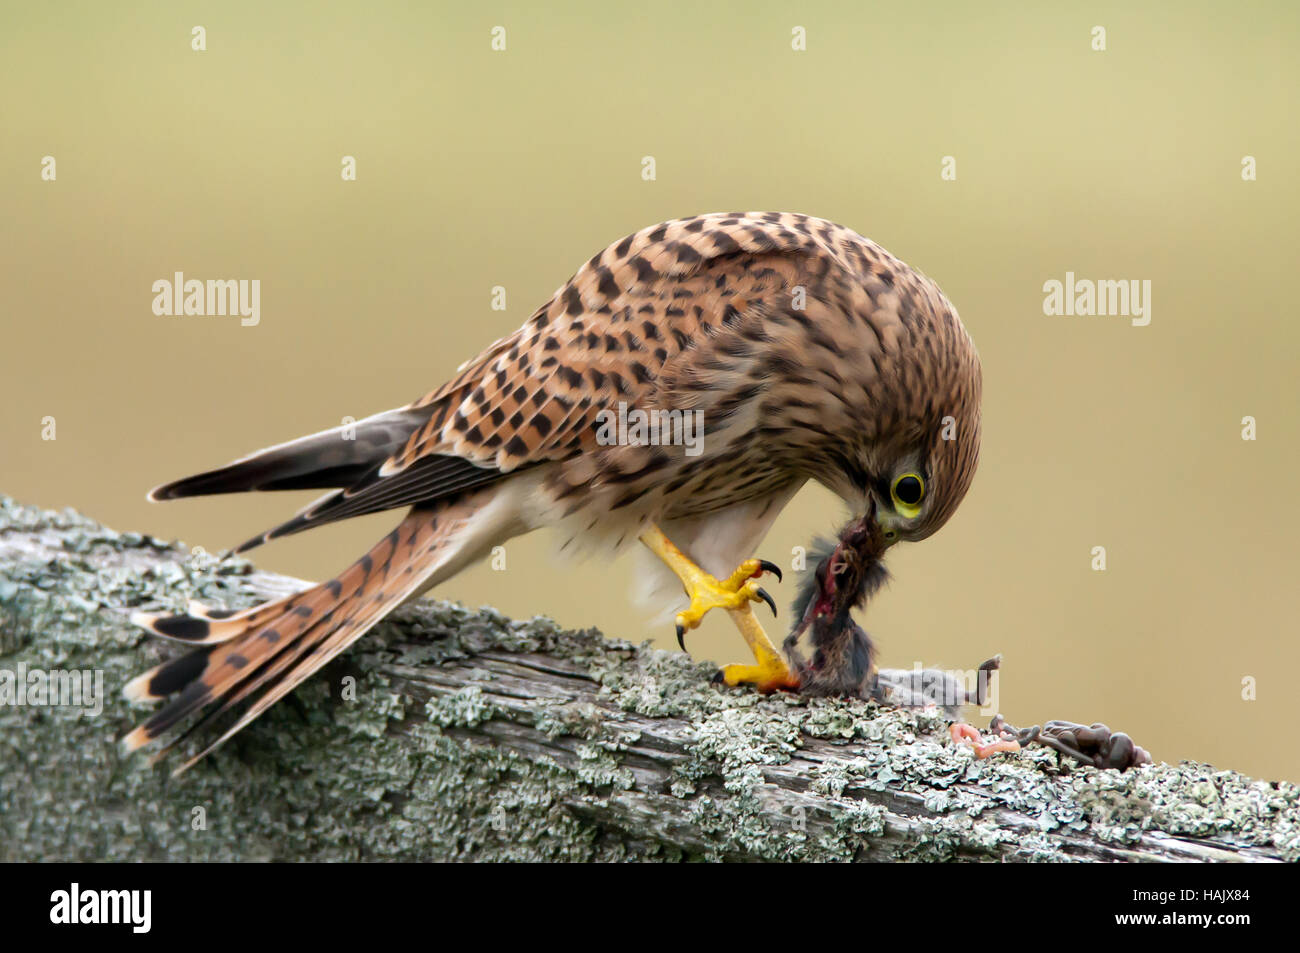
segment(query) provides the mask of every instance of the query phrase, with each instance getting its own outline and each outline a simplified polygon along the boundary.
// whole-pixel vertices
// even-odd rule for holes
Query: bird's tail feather
[[[122,739],[123,748],[131,752],[158,738],[194,714],[206,712],[202,719],[159,751],[158,758],[187,735],[238,706],[244,706],[236,722],[211,745],[178,769],[177,774],[210,753],[354,642],[397,605],[451,575],[482,552],[485,538],[499,537],[501,527],[481,525],[496,507],[489,505],[490,489],[456,499],[413,508],[398,527],[337,577],[293,595],[237,613],[208,610],[173,616],[133,615],[133,621],[158,634],[199,646],[194,651],[166,662],[132,680],[123,691],[132,700],[169,699],[166,705]]]

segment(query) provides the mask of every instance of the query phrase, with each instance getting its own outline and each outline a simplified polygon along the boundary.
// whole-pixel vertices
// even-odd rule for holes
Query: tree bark
[[[1070,766],[1044,748],[982,761],[950,742],[942,712],[883,708],[867,701],[760,695],[711,685],[712,668],[681,655],[560,628],[549,620],[511,621],[498,613],[424,599],[398,611],[339,660],[197,767],[175,779],[140,756],[122,759],[113,741],[143,716],[120,699],[121,685],[170,650],[128,623],[123,609],[183,607],[186,600],[241,607],[303,584],[256,570],[243,559],[210,557],[136,534],[114,532],[72,512],[50,513],[0,497],[0,676],[75,670],[102,673],[103,713],[43,704],[0,703],[0,860],[885,860],[1268,861],[1300,858],[1300,789],[1194,764],[1156,764],[1122,773]]]

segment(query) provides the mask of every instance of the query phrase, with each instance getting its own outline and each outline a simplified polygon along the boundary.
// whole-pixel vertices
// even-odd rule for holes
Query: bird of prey
[[[929,537],[949,519],[971,484],[979,453],[981,375],[978,354],[956,312],[934,282],[849,228],[800,213],[752,212],[700,214],[643,228],[597,253],[518,329],[461,366],[450,381],[408,406],[276,446],[151,491],[155,500],[240,491],[315,488],[330,491],[293,518],[244,544],[239,549],[352,516],[407,507],[397,527],[336,577],[290,596],[238,612],[190,606],[187,615],[133,615],[134,622],[193,649],[135,678],[125,689],[129,699],[168,699],[167,704],[122,739],[127,750],[139,748],[199,713],[234,724],[180,770],[207,754],[314,673],[401,603],[448,579],[507,539],[543,526],[557,530],[565,547],[617,550],[640,539],[680,581],[690,604],[676,614],[679,637],[715,607],[727,610],[749,643],[756,663],[723,668],[728,684],[752,683],[764,690],[796,687],[798,678],[758,624],[750,603],[769,600],[758,579],[774,565],[751,557],[778,513],[807,481],[817,481],[840,496],[854,514],[873,512],[883,546]],[[692,414],[704,424],[696,451],[630,431],[608,440],[607,415],[625,409]]]

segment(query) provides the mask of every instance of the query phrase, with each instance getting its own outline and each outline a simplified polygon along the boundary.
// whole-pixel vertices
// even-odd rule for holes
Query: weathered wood
[[[97,669],[108,694],[102,716],[88,718],[66,708],[0,705],[0,860],[51,859],[613,859],[844,860],[943,859],[1268,861],[1300,858],[1300,790],[1194,764],[1148,766],[1124,774],[1062,765],[1044,749],[980,762],[948,740],[940,712],[886,709],[864,701],[768,697],[710,685],[711,669],[684,656],[561,629],[545,618],[523,622],[428,600],[403,608],[347,655],[209,759],[178,779],[118,754],[112,740],[141,717],[117,697],[126,679],[162,656],[162,645],[131,627],[120,610],[147,605],[180,608],[187,599],[242,606],[301,585],[234,559],[194,558],[178,546],[107,530],[73,513],[50,514],[0,497],[0,670]]]

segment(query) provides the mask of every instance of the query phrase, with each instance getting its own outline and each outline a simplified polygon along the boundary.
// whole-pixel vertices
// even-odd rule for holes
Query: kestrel
[[[798,679],[761,629],[750,603],[767,597],[757,578],[774,565],[749,557],[783,507],[808,480],[818,481],[845,500],[854,515],[872,514],[883,545],[927,538],[948,520],[971,484],[979,453],[981,373],[977,352],[956,312],[934,282],[849,228],[799,213],[710,213],[643,228],[596,254],[517,330],[460,367],[452,380],[406,407],[276,446],[151,491],[154,500],[239,491],[317,488],[331,491],[287,522],[243,544],[240,549],[347,517],[409,506],[399,526],[337,577],[288,597],[237,612],[191,606],[188,615],[133,615],[148,630],[195,647],[134,679],[125,690],[131,699],[169,699],[167,704],[123,739],[132,751],[201,711],[210,719],[233,711],[234,724],[182,770],[218,746],[336,656],[398,605],[445,581],[507,539],[543,526],[559,531],[564,548],[622,547],[639,539],[674,572],[690,601],[676,616],[679,637],[714,608],[727,609],[751,647],[756,664],[725,666],[724,680],[769,689],[795,687]],[[703,436],[690,447],[607,422],[630,408],[669,421],[700,420]]]

